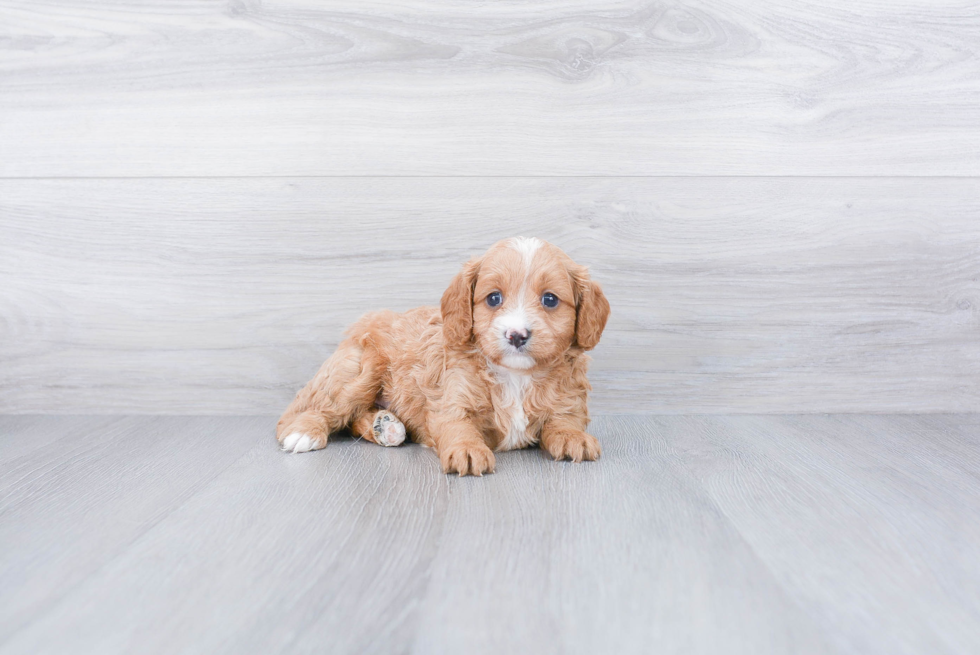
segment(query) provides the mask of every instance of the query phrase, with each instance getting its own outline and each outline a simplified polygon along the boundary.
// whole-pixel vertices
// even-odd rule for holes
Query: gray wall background
[[[330,353],[345,326],[366,310],[434,304],[460,263],[499,238],[520,234],[546,237],[591,267],[610,297],[614,314],[593,363],[594,412],[951,412],[980,410],[980,13],[975,2],[576,2],[338,1],[1,2],[0,13],[0,413],[276,414]]]

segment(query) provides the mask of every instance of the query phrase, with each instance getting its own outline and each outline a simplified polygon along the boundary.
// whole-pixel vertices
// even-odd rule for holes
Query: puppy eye
[[[543,306],[547,308],[555,308],[559,303],[559,298],[552,293],[548,292],[543,295],[541,301]]]
[[[486,296],[486,301],[487,305],[491,307],[495,307],[500,305],[502,301],[502,296],[500,292],[495,291]]]

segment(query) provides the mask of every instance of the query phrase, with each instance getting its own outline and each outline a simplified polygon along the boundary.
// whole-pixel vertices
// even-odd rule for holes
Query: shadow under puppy
[[[401,445],[406,436],[437,451],[444,472],[479,475],[495,470],[494,452],[522,448],[539,442],[555,459],[596,460],[601,451],[598,441],[587,432],[588,351],[597,345],[609,314],[609,304],[597,283],[559,248],[540,239],[519,237],[502,241],[464,265],[442,297],[441,308],[421,307],[399,314],[387,310],[366,314],[348,330],[346,339],[294,399],[277,424],[277,438],[285,451],[300,452],[324,448],[329,434],[347,427],[367,440],[387,446]]]

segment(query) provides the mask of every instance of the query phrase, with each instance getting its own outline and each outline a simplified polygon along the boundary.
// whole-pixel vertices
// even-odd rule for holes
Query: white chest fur
[[[527,391],[531,383],[531,376],[527,374],[495,365],[490,365],[498,384],[494,394],[494,400],[498,414],[504,414],[509,420],[509,425],[504,432],[504,437],[496,449],[501,451],[522,448],[532,443],[533,437],[528,435],[528,419],[524,407],[524,402]]]

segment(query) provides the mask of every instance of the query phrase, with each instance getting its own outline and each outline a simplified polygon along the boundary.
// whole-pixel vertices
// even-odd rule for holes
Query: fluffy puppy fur
[[[596,460],[601,451],[598,441],[585,431],[588,423],[587,396],[590,386],[587,379],[588,351],[597,345],[609,314],[609,305],[599,285],[560,249],[536,238],[515,238],[498,242],[485,254],[466,263],[443,294],[440,307],[421,307],[401,314],[385,311],[366,314],[348,330],[346,339],[290,404],[278,423],[277,438],[285,451],[298,452],[325,448],[329,434],[347,427],[367,440],[384,445],[400,445],[406,436],[437,451],[444,472],[478,475],[495,470],[494,452],[526,447],[539,442],[555,459]]]

